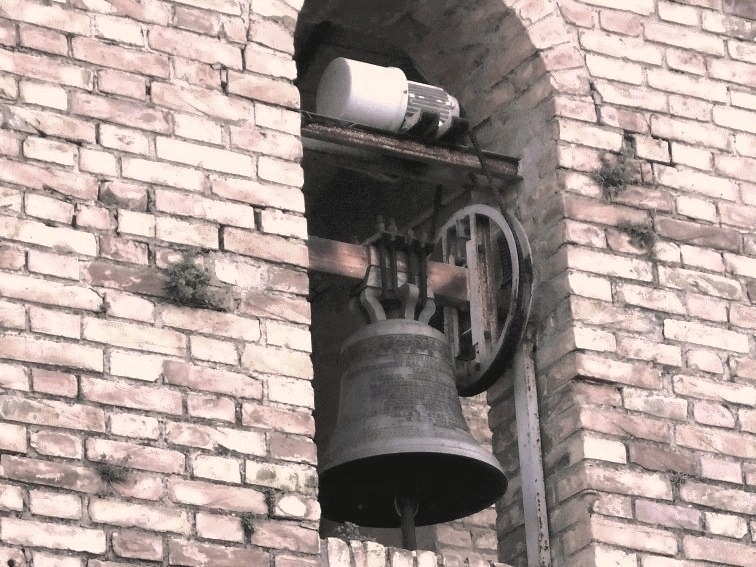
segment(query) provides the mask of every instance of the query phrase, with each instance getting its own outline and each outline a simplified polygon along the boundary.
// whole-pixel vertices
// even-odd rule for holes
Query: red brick
[[[223,121],[227,121],[237,124],[242,124],[254,121],[254,105],[247,101],[230,98],[218,91],[192,87],[185,87],[156,82],[152,86],[152,100],[156,105],[176,110],[190,114],[198,114]],[[213,85],[219,87],[220,83],[216,70]]]
[[[71,109],[72,113],[137,128],[163,133],[170,133],[171,127],[165,115],[162,111],[150,109],[141,104],[124,100],[96,96],[85,93],[73,92],[71,102]]]
[[[12,72],[30,78],[34,78],[58,84],[66,85],[90,91],[93,89],[93,81],[94,75],[91,70],[81,67],[55,61],[47,57],[8,51],[0,49],[0,71]]]
[[[132,158],[122,158],[123,177],[160,185],[167,185],[192,191],[201,191],[204,184],[204,175],[201,171],[171,164]]]
[[[276,432],[268,434],[270,449],[270,454],[272,458],[288,461],[315,464],[317,459],[317,450],[312,438],[304,436],[296,436],[283,434]]]
[[[24,267],[26,260],[25,251],[20,249],[15,248],[6,244],[0,245],[0,268],[7,270],[19,270]]]
[[[84,280],[94,286],[118,289],[122,291],[157,296],[164,294],[162,290],[165,282],[165,276],[147,268],[134,268],[100,260],[96,260],[90,263],[83,272]]]
[[[720,402],[751,405],[756,405],[756,387],[726,381],[722,379],[715,380],[694,376],[679,375],[673,377],[674,391],[678,394],[683,396]]]
[[[75,257],[49,253],[35,250],[29,250],[28,266],[29,271],[42,274],[52,275],[58,277],[75,280],[79,280],[80,275],[79,260]]]
[[[11,396],[0,396],[0,415],[7,420],[81,430],[96,431],[105,431],[105,416],[103,411],[98,408],[77,404],[70,405],[66,403],[57,401],[28,399]]]
[[[177,136],[210,143],[216,145],[222,145],[223,129],[220,125],[213,121],[200,117],[175,113],[174,116],[174,131]],[[237,149],[232,146],[232,149]]]
[[[174,390],[139,385],[124,381],[81,377],[81,392],[84,399],[98,403],[177,415],[182,414],[182,397],[180,393]]]
[[[267,46],[277,51],[293,55],[294,51],[294,41],[292,30],[286,27],[284,18],[275,18],[265,19],[253,17],[249,27],[248,35],[249,39],[255,43]]]
[[[215,451],[221,448],[237,453],[260,456],[266,455],[266,439],[264,434],[258,431],[247,431],[225,427],[213,427],[197,424],[169,422],[166,426],[166,431],[165,435],[168,442],[175,445],[180,445],[200,448]]]
[[[15,518],[1,518],[0,523],[0,530],[3,534],[4,541],[11,544],[36,547],[42,547],[92,553],[104,553],[106,549],[106,534],[101,530],[91,529],[59,524],[37,522]]]
[[[741,285],[736,280],[712,274],[691,270],[660,266],[658,271],[660,284],[665,287],[684,290],[732,300],[740,300],[742,296]]]
[[[678,546],[676,536],[668,531],[644,526],[635,525],[630,529],[626,529],[627,524],[596,515],[591,517],[590,521],[593,538],[598,541],[628,548],[658,553],[673,556],[677,554]]]
[[[169,483],[170,498],[175,502],[208,508],[240,512],[250,512],[254,514],[267,514],[267,508],[266,499],[263,493],[253,489],[222,485],[212,483],[175,478],[170,478]]]
[[[162,473],[170,473],[179,474],[185,471],[185,455],[176,451],[117,441],[111,441],[106,439],[88,438],[86,444],[87,457],[90,461],[99,462],[108,462],[131,468]]]
[[[26,193],[24,197],[24,208],[27,215],[71,225],[74,213],[74,206],[62,200],[32,193]]]
[[[702,525],[702,513],[692,508],[679,506],[674,506],[651,501],[638,499],[635,504],[636,516],[639,521],[652,524],[656,524],[673,528],[679,528],[695,530],[700,530]]]
[[[115,317],[129,319],[146,322],[153,322],[155,309],[154,304],[150,301],[140,297],[115,291],[108,291],[106,294],[105,306],[108,314]]]
[[[739,333],[703,324],[667,319],[664,323],[664,337],[674,341],[679,341],[739,352],[745,353],[749,352],[748,336]]]
[[[268,565],[270,560],[268,553],[263,550],[221,546],[209,543],[171,539],[169,543],[169,561],[171,565],[184,565],[192,567],[203,567],[210,565],[217,567],[235,567],[241,564],[248,565]]]
[[[740,247],[741,235],[734,230],[726,229],[713,225],[703,225],[666,217],[656,218],[655,230],[660,235],[676,242],[696,245],[737,252]]]
[[[19,44],[23,46],[31,49],[64,56],[68,54],[68,41],[65,35],[53,30],[26,24],[19,24]]]
[[[195,477],[236,484],[241,484],[241,474],[240,470],[241,464],[237,459],[225,457],[217,457],[209,455],[197,455],[193,460],[192,466],[193,474]]]

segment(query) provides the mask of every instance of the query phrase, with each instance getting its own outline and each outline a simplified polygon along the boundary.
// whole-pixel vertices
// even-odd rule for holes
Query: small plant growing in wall
[[[344,522],[334,527],[331,536],[348,541],[356,540],[359,541],[374,541],[376,540],[360,532],[359,526],[350,522]]]
[[[254,518],[253,514],[249,513],[244,513],[241,517],[241,523],[245,539],[245,540],[249,541],[254,533]]]
[[[128,477],[129,471],[125,464],[125,460],[118,462],[109,462],[105,461],[106,456],[103,454],[101,457],[101,461],[95,464],[95,470],[102,481],[109,487],[111,487],[115,484],[125,481]]]
[[[618,228],[624,232],[629,236],[629,242],[635,247],[649,252],[653,252],[657,237],[656,233],[652,225],[640,223],[635,224],[626,221],[619,224]]]
[[[169,300],[177,305],[199,307],[210,307],[210,295],[209,290],[210,274],[205,266],[198,263],[195,255],[185,255],[181,260],[169,266],[166,273],[167,279],[164,285],[164,290]]]
[[[612,158],[602,157],[602,166],[592,174],[593,179],[598,182],[604,192],[604,196],[607,200],[611,200],[619,194],[625,187],[633,182],[637,174],[637,165],[634,161],[635,153],[633,145],[631,140],[627,138],[623,141],[622,149],[616,157]]]

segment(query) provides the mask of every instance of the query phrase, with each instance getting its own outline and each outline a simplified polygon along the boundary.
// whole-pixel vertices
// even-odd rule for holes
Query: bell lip
[[[503,468],[497,458],[491,453],[477,446],[466,449],[458,446],[456,442],[432,437],[432,433],[427,437],[419,438],[415,440],[403,438],[401,448],[386,450],[386,446],[379,442],[362,444],[360,447],[341,452],[341,456],[337,459],[327,459],[333,445],[329,444],[317,467],[317,471],[319,475],[325,474],[330,470],[349,463],[382,456],[409,454],[444,455],[452,455],[471,459],[485,464],[505,475]],[[429,448],[429,439],[433,440],[432,446]]]
[[[396,319],[388,319],[372,322],[364,326],[348,337],[343,341],[341,349],[342,353],[350,346],[359,341],[390,333],[396,335],[400,334],[415,335],[421,335],[439,340],[448,344],[448,340],[442,332],[425,323],[415,320],[398,318]]]
[[[342,490],[344,480],[343,475],[355,472],[349,470],[348,466],[372,466],[371,460],[379,460],[383,457],[401,456],[401,453],[378,455],[365,459],[365,464],[352,461],[332,468],[319,474],[320,489],[318,497],[323,517],[338,522],[350,521],[360,526],[382,528],[397,528],[400,524],[399,518],[392,513],[387,515],[374,508],[368,516],[349,506],[332,505],[331,498],[334,490]],[[476,460],[475,465],[479,472],[487,477],[490,483],[488,493],[482,498],[464,498],[467,505],[459,508],[447,508],[443,506],[425,515],[416,517],[416,526],[434,525],[470,516],[494,504],[505,495],[509,487],[509,480],[500,467],[492,467],[489,463]],[[431,454],[431,456],[444,458],[458,456],[446,454]],[[423,457],[418,453],[410,453],[414,456]]]

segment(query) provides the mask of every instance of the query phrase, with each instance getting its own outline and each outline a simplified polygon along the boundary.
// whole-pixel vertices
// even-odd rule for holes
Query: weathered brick
[[[304,175],[301,166],[297,163],[290,162],[264,156],[260,156],[257,161],[257,174],[260,179],[293,187],[301,187],[304,182]]]
[[[185,87],[156,82],[152,86],[151,92],[152,100],[159,106],[176,110],[186,113],[204,115],[219,120],[239,124],[252,123],[254,119],[254,105],[248,101],[228,97],[224,94],[216,91],[193,87]],[[220,80],[217,71],[213,71],[212,82],[216,87],[220,85]]]
[[[66,111],[68,107],[68,96],[66,90],[58,86],[47,83],[21,80],[19,84],[21,100],[28,103],[47,107],[59,110]]]
[[[300,552],[316,553],[319,548],[319,538],[316,530],[303,528],[294,523],[275,521],[258,520],[253,523],[254,529],[251,539],[251,543],[262,547]]]
[[[19,487],[14,485],[0,484],[0,509],[9,510],[22,511],[24,507],[24,499],[23,501],[24,491]]]
[[[52,189],[70,196],[87,200],[96,198],[98,182],[96,178],[83,173],[67,171],[57,168],[29,163],[24,163],[0,159],[0,180],[38,190],[47,190]],[[88,248],[80,253],[94,255]],[[80,239],[90,235],[79,233]],[[19,228],[18,233],[23,231]]]
[[[237,548],[201,542],[170,539],[169,544],[169,561],[171,565],[184,565],[192,567],[200,567],[211,565],[218,567],[234,567],[240,564],[253,565],[265,565],[270,563],[269,554],[262,550],[254,548]]]
[[[242,366],[247,369],[256,372],[303,378],[312,378],[312,366],[309,356],[303,353],[252,344],[246,344],[241,359]]]
[[[171,127],[164,112],[147,108],[140,103],[106,97],[102,97],[85,93],[73,92],[71,100],[71,109],[72,113],[136,128],[162,133],[170,133]]]
[[[43,461],[34,459],[2,455],[2,462],[4,473],[7,478],[31,484],[37,484],[48,485],[59,489],[64,488],[78,492],[95,493],[100,491],[104,488],[104,484],[97,472],[90,468],[75,466],[60,462]]]
[[[169,77],[170,63],[167,57],[135,49],[128,49],[86,37],[73,37],[72,42],[72,50],[74,59],[83,60],[87,62],[120,70],[164,78]]]
[[[161,560],[163,556],[163,542],[160,536],[145,533],[141,531],[121,530],[113,532],[112,539],[113,551],[120,557],[140,559],[155,561]]]
[[[109,235],[103,235],[99,237],[100,251],[100,255],[105,258],[123,262],[146,265],[148,264],[148,255],[149,251],[147,245],[129,240],[124,238],[120,238]]]
[[[693,416],[695,421],[702,424],[707,425],[722,427],[734,428],[735,424],[735,418],[731,411],[727,409],[724,405],[707,402],[696,402],[693,406]]]
[[[244,540],[244,532],[240,518],[223,516],[214,514],[198,513],[196,517],[196,522],[198,535],[204,538],[210,539],[241,542]]]
[[[149,137],[144,133],[137,130],[115,126],[107,124],[99,124],[99,139],[102,146],[136,154],[145,155],[149,155]],[[124,191],[134,186],[130,186],[122,182],[113,180],[107,183],[103,188],[114,187],[113,192],[115,195],[119,195],[118,188],[125,186]],[[111,202],[108,204],[121,204]]]
[[[86,339],[111,345],[166,354],[180,355],[186,352],[187,341],[185,335],[165,329],[161,329],[143,325],[92,318],[85,318],[83,325],[83,334]]]
[[[254,161],[249,155],[164,137],[156,137],[156,151],[159,158],[206,169],[248,177],[254,177]]]
[[[724,277],[692,270],[673,268],[659,267],[659,283],[666,287],[694,292],[732,300],[739,300],[742,296],[741,285],[735,280]],[[729,255],[725,254],[726,264]]]
[[[103,370],[103,353],[102,349],[87,346],[74,343],[57,342],[30,336],[4,334],[0,336],[0,358],[8,358],[21,361],[92,370],[100,372]]]
[[[284,187],[279,185],[267,184],[257,181],[211,176],[210,180],[212,193],[227,199],[246,202],[250,204],[266,207],[275,207],[279,209],[302,213],[304,212],[304,198],[301,190],[289,187]]]
[[[109,431],[116,435],[127,437],[151,439],[157,439],[160,434],[159,422],[157,418],[125,413],[111,413],[109,417]]]
[[[232,398],[199,394],[187,394],[187,413],[192,416],[221,421],[236,422],[236,405],[234,399]]]
[[[51,394],[64,397],[75,397],[78,392],[78,380],[76,376],[72,374],[39,369],[32,369],[32,388],[34,391]]]
[[[236,459],[224,457],[219,457],[208,455],[198,455],[193,459],[192,468],[195,477],[237,484],[241,484],[240,462]]]
[[[62,200],[27,192],[24,196],[24,209],[28,215],[71,225],[74,213],[74,206]],[[27,137],[27,141],[31,139]]]
[[[745,353],[749,352],[748,336],[737,332],[692,322],[679,321],[668,319],[664,321],[664,335],[667,339],[692,343]]]
[[[81,377],[81,390],[83,398],[98,403],[177,415],[182,414],[182,397],[180,393],[174,390],[134,384],[129,382],[85,377]]]
[[[103,411],[98,408],[77,404],[71,405],[60,401],[27,399],[13,396],[0,396],[0,415],[6,420],[81,430],[104,431],[105,425],[105,416]]]
[[[265,496],[262,492],[252,489],[191,480],[174,477],[169,480],[169,488],[171,499],[175,502],[210,508],[240,512],[250,512],[254,514],[266,514],[268,509]]]
[[[706,454],[701,454],[699,458],[700,466],[700,473],[701,477],[720,481],[738,484],[742,484],[743,472],[740,463],[722,459]]]
[[[53,60],[47,57],[9,51],[0,48],[0,71],[10,72],[29,77],[51,82],[55,84],[61,84],[92,91],[94,74],[90,69]]]
[[[155,234],[156,238],[170,242],[195,246],[203,248],[218,249],[219,245],[219,230],[217,226],[206,222],[196,221],[184,221],[168,217],[155,217]]]
[[[148,40],[151,48],[160,51],[180,56],[210,64],[220,64],[231,69],[242,69],[242,53],[239,47],[206,36],[168,28],[154,27],[149,30]]]
[[[220,393],[242,398],[260,399],[262,395],[262,385],[259,380],[245,374],[238,373],[175,361],[166,361],[164,367],[165,379],[166,383],[187,387],[196,390]]]
[[[615,545],[674,556],[678,550],[677,540],[675,535],[665,530],[634,525],[632,529],[625,529],[628,524],[598,516],[592,516],[590,521],[591,525],[591,532],[596,540]]]
[[[29,315],[30,329],[35,332],[63,337],[76,339],[81,337],[81,316],[62,312],[54,310],[35,307],[29,307]]]
[[[166,438],[170,444],[202,448],[215,451],[221,448],[238,453],[261,456],[266,454],[266,439],[264,434],[258,431],[246,431],[224,427],[212,427],[196,424],[188,424],[171,422],[166,425]]]
[[[95,553],[104,553],[106,549],[106,536],[104,531],[67,525],[39,522],[8,517],[0,519],[0,530],[3,534],[4,541],[11,544],[69,550],[73,551]]]
[[[124,266],[101,260],[97,260],[90,263],[86,268],[83,275],[85,281],[95,286],[117,289],[128,292],[145,294],[154,296],[163,294],[162,290],[165,282],[165,276],[152,270],[140,267],[136,268]]]
[[[98,87],[100,92],[116,94],[140,100],[147,100],[148,92],[147,78],[139,75],[124,72],[113,69],[102,69],[98,71],[97,77]]]
[[[93,19],[96,36],[116,41],[140,46],[144,46],[144,36],[140,25],[126,18],[101,14],[96,14]]]
[[[279,262],[301,266],[309,265],[309,259],[306,245],[301,240],[289,239],[274,235],[268,235],[245,230],[230,228],[224,228],[223,233],[224,250],[274,262]]]
[[[81,498],[77,495],[54,492],[43,490],[29,490],[29,503],[31,514],[70,519],[76,519],[81,518],[82,512]]]
[[[111,154],[112,153],[86,148],[82,148],[79,152],[78,166],[80,170],[102,175],[115,177],[118,176],[118,165],[117,158]]]
[[[83,452],[82,442],[80,438],[75,435],[57,431],[48,431],[43,430],[32,433],[30,437],[31,446],[40,454],[73,459],[81,459]]]
[[[157,190],[155,194],[155,207],[157,211],[197,218],[205,219],[227,225],[251,229],[255,229],[255,211],[250,205],[226,202],[207,198],[196,195],[189,195],[180,192]]]
[[[90,461],[101,462],[108,462],[131,468],[162,473],[170,473],[179,474],[185,471],[185,455],[179,452],[167,449],[150,447],[136,444],[97,438],[88,438],[86,444],[87,457]]]
[[[174,113],[174,132],[178,136],[195,140],[202,141],[217,145],[223,144],[223,130],[221,126],[215,122],[201,117],[184,114]],[[230,149],[240,149],[232,145]],[[254,151],[260,151],[258,146]]]
[[[270,233],[290,237],[306,239],[308,234],[307,227],[307,222],[304,217],[290,214],[274,209],[264,209],[260,215],[260,230],[265,233]]]
[[[715,380],[694,376],[678,375],[673,377],[674,390],[677,394],[688,397],[713,401],[750,405],[756,405],[756,387],[747,385],[729,382],[722,380]]]
[[[68,54],[68,42],[65,35],[54,30],[27,24],[19,24],[19,43],[20,45],[31,49],[64,56]]]
[[[636,518],[642,522],[674,528],[679,528],[695,530],[700,530],[702,525],[702,513],[692,508],[677,506],[646,500],[638,499],[635,504]]]
[[[701,451],[719,453],[752,460],[756,454],[756,443],[751,436],[741,433],[692,425],[677,425],[675,433],[675,440],[677,444]]]
[[[191,523],[187,511],[169,509],[162,506],[151,506],[140,504],[130,503],[109,499],[92,499],[89,505],[89,514],[92,521],[96,523],[102,523],[121,526],[138,528],[158,532],[169,532],[187,534],[191,531]]]

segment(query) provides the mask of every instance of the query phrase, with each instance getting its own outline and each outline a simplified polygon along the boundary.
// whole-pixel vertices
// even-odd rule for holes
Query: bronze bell
[[[424,322],[405,318],[372,321],[346,340],[341,351],[342,376],[338,415],[335,430],[320,461],[320,501],[324,517],[335,521],[373,527],[402,527],[408,501],[416,525],[435,524],[467,516],[489,506],[506,492],[507,480],[500,465],[493,455],[479,446],[470,433],[463,415],[454,380],[450,347],[445,335]]]

